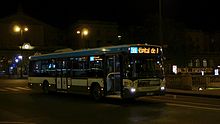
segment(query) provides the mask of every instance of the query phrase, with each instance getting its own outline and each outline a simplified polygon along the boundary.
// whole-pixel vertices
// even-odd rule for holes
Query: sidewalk
[[[166,92],[168,94],[184,95],[193,96],[205,97],[220,98],[220,89],[209,89],[198,91],[200,90],[187,90],[171,89],[167,89]]]

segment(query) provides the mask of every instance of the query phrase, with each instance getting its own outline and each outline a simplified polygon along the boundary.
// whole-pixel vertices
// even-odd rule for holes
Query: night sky
[[[98,0],[49,0],[8,0],[5,2],[1,1],[0,8],[0,18],[2,18],[10,15],[16,13],[17,8],[18,4],[22,5],[24,13],[39,20],[43,21],[54,26],[63,27],[67,26],[73,22],[78,19],[93,19],[109,21],[116,21],[122,24],[133,24],[142,22],[146,18],[150,15],[157,15],[159,9],[158,5],[158,0]],[[217,0],[216,1],[212,0],[163,0],[163,17],[170,18],[174,19],[185,24],[190,28],[206,30],[220,30],[220,8]]]

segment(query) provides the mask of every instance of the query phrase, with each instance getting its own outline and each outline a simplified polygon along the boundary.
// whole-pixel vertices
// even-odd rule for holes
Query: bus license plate
[[[155,93],[149,92],[151,93],[146,93],[146,95],[153,95]]]

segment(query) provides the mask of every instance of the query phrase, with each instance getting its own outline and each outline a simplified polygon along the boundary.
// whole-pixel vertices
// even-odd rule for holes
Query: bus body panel
[[[54,77],[28,77],[28,86],[33,89],[42,89],[42,83],[43,85],[44,81],[47,81],[49,84],[49,88],[50,86],[53,91],[55,88],[56,82],[56,78]]]
[[[103,78],[88,78],[88,86],[90,86],[91,88],[92,83],[98,83],[102,89],[104,86],[104,82]]]
[[[163,57],[162,50],[161,46],[156,45],[140,44],[130,44],[128,45],[122,45],[89,49],[72,51],[73,52],[67,52],[53,53],[41,55],[31,56],[30,59],[30,75],[28,79],[29,85],[33,87],[32,85],[36,85],[41,87],[44,81],[47,81],[51,87],[57,91],[64,90],[68,92],[85,93],[90,93],[93,84],[99,85],[105,96],[117,94],[123,96],[126,92],[129,97],[138,97],[143,96],[165,94],[165,79],[163,73],[162,61]]]

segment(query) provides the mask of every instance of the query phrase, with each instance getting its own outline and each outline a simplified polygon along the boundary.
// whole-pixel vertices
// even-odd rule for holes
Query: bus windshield
[[[130,56],[126,61],[126,75],[124,75],[128,78],[138,78],[153,77],[157,77],[161,78],[163,77],[163,73],[162,60],[160,55],[154,56],[147,56],[133,55],[135,56]]]

